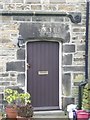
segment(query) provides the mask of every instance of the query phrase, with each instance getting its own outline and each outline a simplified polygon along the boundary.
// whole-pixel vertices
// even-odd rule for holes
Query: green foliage
[[[4,93],[5,91],[5,99],[8,104],[15,104],[15,103],[19,96],[17,91],[15,90],[9,89],[5,89]]]
[[[24,104],[31,103],[30,97],[31,97],[29,93],[18,93],[18,91],[16,90],[9,89],[5,89],[4,93],[5,91],[5,99],[8,104],[16,104],[19,100],[21,104]]]
[[[9,89],[5,89],[4,93],[5,91],[5,99],[8,104],[7,108],[8,107],[11,107],[16,109],[18,113],[19,116],[26,117],[32,117],[33,115],[33,109],[30,103],[31,103],[30,97],[31,98],[30,94],[28,92],[24,93],[20,93],[16,90]]]
[[[83,93],[82,105],[82,109],[87,110],[87,111],[90,110],[90,83],[86,84],[84,88]]]
[[[29,93],[21,93],[20,95],[19,93],[19,98],[21,103],[24,104],[31,103],[30,97],[31,97]]]

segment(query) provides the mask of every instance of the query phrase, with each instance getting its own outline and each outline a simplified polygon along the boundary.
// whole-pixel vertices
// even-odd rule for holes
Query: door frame
[[[42,42],[43,41],[49,42],[47,41],[54,42],[58,42],[59,44],[59,108],[62,109],[62,45],[61,41],[55,40],[48,40],[44,39],[44,41],[42,38]],[[27,50],[27,43],[30,42],[28,43],[32,42],[41,41],[41,38],[40,40],[38,39],[28,39],[30,40],[26,41],[25,46],[25,92],[27,92],[27,53],[28,55]]]

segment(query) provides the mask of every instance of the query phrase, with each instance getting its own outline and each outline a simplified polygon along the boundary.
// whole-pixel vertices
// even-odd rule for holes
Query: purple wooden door
[[[38,110],[43,109],[59,109],[59,44],[58,42],[44,41],[36,41],[32,42],[28,42],[27,45],[27,62],[30,66],[30,67],[27,71],[27,91],[30,92],[31,96],[32,104],[34,108]]]

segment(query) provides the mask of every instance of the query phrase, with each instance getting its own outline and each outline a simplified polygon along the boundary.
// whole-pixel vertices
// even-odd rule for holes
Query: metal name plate
[[[38,71],[38,75],[48,75],[48,71]]]

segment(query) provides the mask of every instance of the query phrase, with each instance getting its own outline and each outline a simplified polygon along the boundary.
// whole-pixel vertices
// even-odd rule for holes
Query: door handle
[[[28,62],[27,65],[27,69],[30,69],[31,66]]]

